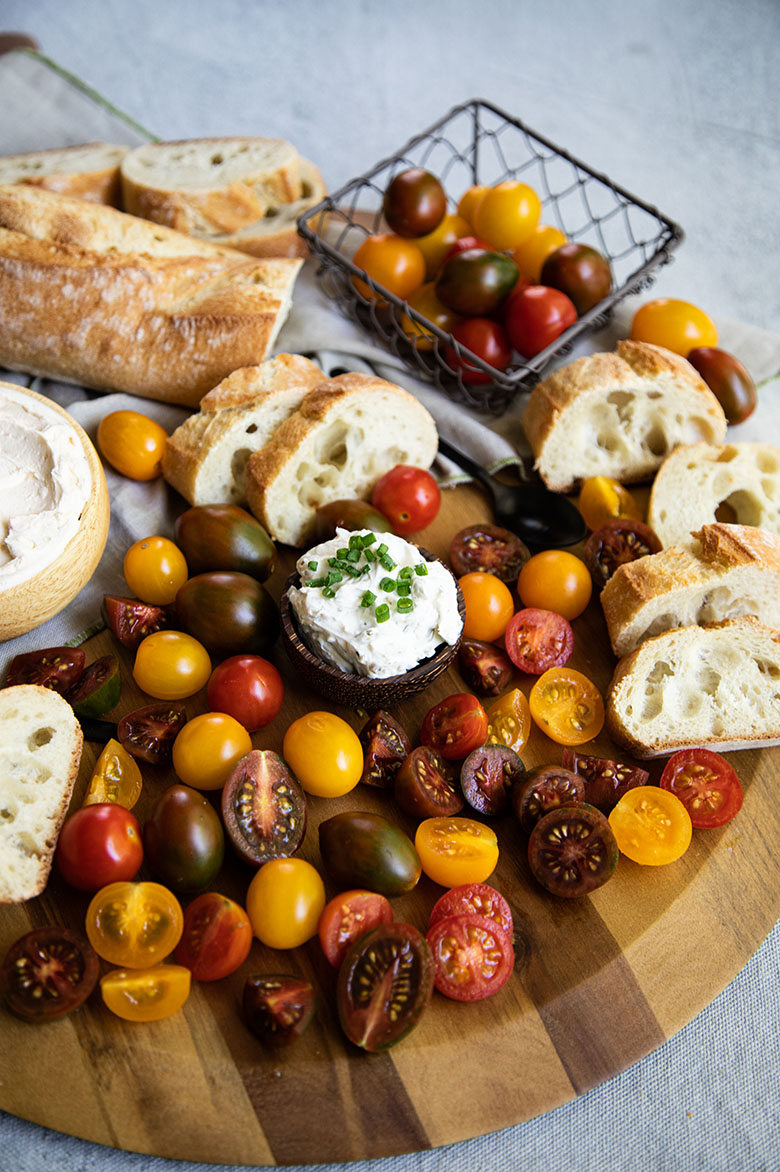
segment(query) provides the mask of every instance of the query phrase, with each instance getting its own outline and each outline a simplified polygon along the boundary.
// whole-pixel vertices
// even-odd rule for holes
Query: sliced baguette
[[[556,491],[571,492],[586,478],[602,474],[626,483],[649,479],[676,445],[701,441],[720,443],[724,439],[728,422],[716,397],[697,372],[686,360],[664,349],[635,341],[620,341],[616,353],[602,353],[580,358],[553,373],[532,390],[521,420],[535,458],[535,466],[546,486]]]
[[[673,546],[620,566],[605,585],[600,597],[612,647],[616,656],[621,657],[632,651],[645,639],[672,628],[698,625],[746,615],[754,615],[768,626],[780,629],[780,537],[752,527],[713,523],[694,533],[691,546]]]
[[[259,365],[236,370],[202,398],[199,412],[189,417],[166,441],[162,462],[163,477],[192,505],[227,503],[246,504],[245,471],[249,455],[269,442],[279,424],[298,407],[308,390],[324,381],[326,377],[316,364],[299,355],[281,354]]]
[[[41,893],[47,882],[60,829],[65,818],[78,772],[83,744],[82,729],[69,703],[55,692],[37,685],[20,685],[0,689],[0,726],[3,730],[0,745],[0,904],[27,900]]]
[[[297,221],[300,216],[321,201],[327,193],[325,183],[318,169],[308,160],[300,158],[302,194],[300,199],[268,208],[263,219],[241,228],[234,233],[213,237],[220,243],[259,257],[305,257],[309,254],[305,242],[297,230]]]
[[[724,751],[780,744],[780,633],[750,615],[707,625],[673,629],[648,639],[618,663],[606,696],[606,728],[615,743],[642,759],[666,755],[686,746],[709,745]]]
[[[689,542],[691,533],[728,513],[728,520],[738,524],[761,528],[780,535],[780,447],[767,443],[740,443],[720,444],[701,443],[680,447],[665,459],[658,472],[651,491],[647,518],[664,546]]]
[[[120,203],[120,164],[129,148],[125,146],[97,143],[38,151],[9,156],[0,157],[0,184],[27,184],[63,194],[117,207]]]
[[[350,372],[330,380],[306,394],[299,408],[279,426],[270,442],[249,457],[246,472],[246,490],[249,507],[276,541],[296,546],[306,545],[312,534],[317,506],[330,500],[367,497],[378,479],[398,463],[428,468],[434,460],[438,444],[436,427],[431,415],[414,396],[402,388],[378,378]]]

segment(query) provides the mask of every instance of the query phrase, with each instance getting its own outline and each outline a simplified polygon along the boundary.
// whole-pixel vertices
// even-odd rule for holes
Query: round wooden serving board
[[[106,1145],[184,1160],[253,1165],[325,1163],[397,1154],[458,1141],[502,1128],[549,1110],[614,1075],[664,1042],[712,1000],[746,962],[780,915],[780,753],[776,750],[730,755],[746,791],[744,807],[733,823],[718,831],[698,831],[686,856],[667,868],[643,868],[622,857],[615,876],[589,898],[559,901],[535,885],[526,866],[524,837],[510,816],[497,824],[502,853],[492,881],[511,902],[517,933],[517,970],[499,995],[478,1004],[457,1004],[437,994],[412,1035],[385,1054],[367,1055],[346,1041],[338,1025],[333,996],[334,977],[315,939],[293,953],[277,954],[256,942],[243,969],[219,983],[195,983],[185,1009],[159,1024],[128,1024],[112,1016],[95,993],[83,1010],[60,1022],[34,1028],[0,1012],[0,1108],[23,1118]],[[303,973],[319,989],[317,1016],[307,1032],[284,1052],[267,1052],[240,1020],[240,995],[247,975],[255,971]],[[89,897],[68,888],[54,871],[44,895],[28,903],[0,908],[0,952],[30,927],[53,921],[81,928]],[[445,558],[453,532],[488,513],[481,491],[467,486],[445,492],[441,514],[418,541]],[[576,644],[572,663],[606,689],[614,665],[598,601],[574,625]],[[373,809],[389,813],[413,835],[414,824],[395,810],[391,795],[362,786],[343,799],[312,799],[303,857],[319,866],[316,824],[341,809]],[[273,656],[285,677],[286,699],[281,716],[253,738],[255,746],[280,750],[286,724],[306,710],[328,707],[316,694],[300,691],[280,648]],[[426,692],[395,710],[414,740],[427,707],[465,686],[453,667]],[[428,914],[441,889],[424,877],[412,893],[395,901],[396,917],[426,930]],[[220,875],[219,888],[242,902],[253,871],[230,857]],[[144,793],[135,811],[142,822],[174,773],[144,767]],[[560,761],[560,748],[535,729],[522,758],[527,766]],[[130,656],[124,655],[122,701],[113,718],[148,701],[133,684]],[[86,743],[72,809],[79,807],[101,745]],[[106,631],[87,644],[88,662],[117,645]],[[286,549],[268,588],[279,590],[295,557]],[[587,751],[627,760],[602,733]],[[190,716],[205,709],[203,696],[185,702]],[[342,709],[340,713],[359,730],[365,715]],[[663,762],[653,762],[650,777],[657,780]],[[534,680],[520,676],[515,681],[527,691]]]

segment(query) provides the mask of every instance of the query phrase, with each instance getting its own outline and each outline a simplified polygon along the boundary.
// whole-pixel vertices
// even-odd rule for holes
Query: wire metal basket
[[[669,218],[487,101],[476,99],[457,106],[391,156],[337,190],[299,218],[297,229],[320,264],[316,273],[326,294],[407,365],[409,369],[474,409],[495,414],[503,413],[519,390],[531,389],[553,359],[568,352],[577,337],[604,324],[618,301],[651,285],[656,267],[668,262],[683,238],[683,230]],[[520,179],[535,189],[542,202],[542,222],[558,227],[569,240],[590,244],[610,260],[614,289],[541,352],[528,361],[518,356],[506,370],[495,369],[355,266],[351,258],[367,235],[387,230],[382,214],[383,193],[396,173],[410,167],[423,167],[438,176],[448,196],[448,210],[454,211],[461,193],[474,184],[493,185],[508,179]],[[449,346],[466,362],[491,377],[488,383],[470,383],[446,357]],[[433,348],[420,349],[403,330],[405,316],[424,328]],[[377,295],[365,298],[352,279],[359,276]]]

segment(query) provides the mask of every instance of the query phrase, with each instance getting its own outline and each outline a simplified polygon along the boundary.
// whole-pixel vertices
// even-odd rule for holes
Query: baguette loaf
[[[259,365],[236,370],[204,396],[200,404],[200,412],[192,415],[167,439],[161,466],[165,479],[192,505],[227,503],[246,504],[245,471],[249,455],[269,442],[277,426],[298,407],[307,391],[326,380],[322,370],[314,363],[299,355],[280,354]]]
[[[307,393],[298,409],[280,424],[270,442],[249,457],[246,472],[246,491],[249,507],[276,541],[296,546],[305,544],[311,537],[318,505],[337,499],[367,497],[378,479],[398,463],[428,468],[434,460],[438,444],[436,426],[429,412],[408,391],[379,378],[350,372],[331,379]]]
[[[52,149],[0,157],[0,184],[27,184],[63,194],[117,207],[120,203],[120,164],[129,147],[99,143]]]
[[[302,261],[290,259],[258,260],[105,207],[30,187],[18,185],[0,187],[0,363],[11,369],[192,406],[197,405],[202,395],[238,367],[256,365],[267,356],[289,308],[293,285]]]
[[[664,460],[652,487],[648,508],[648,520],[664,546],[688,543],[691,532],[728,514],[728,520],[739,524],[761,528],[780,535],[780,447],[762,443],[715,444],[699,443],[678,448]]]
[[[768,626],[780,629],[780,538],[763,530],[744,526],[716,523],[702,527],[689,547],[674,546],[619,566],[602,591],[600,598],[613,650],[620,658],[633,650],[646,639],[671,628],[700,625],[745,615],[754,615]]]
[[[780,744],[780,633],[751,616],[725,620],[711,625],[677,628],[650,638],[618,663],[606,696],[606,729],[615,742],[641,759],[667,755],[687,746],[710,745],[723,751]]]
[[[220,243],[259,257],[304,257],[308,255],[307,246],[297,230],[297,221],[300,216],[321,201],[326,196],[326,186],[318,169],[308,160],[300,158],[302,194],[300,199],[268,209],[263,219],[243,227],[233,233],[213,237]]]
[[[559,492],[571,492],[586,478],[602,474],[626,483],[649,479],[676,445],[702,440],[719,444],[725,437],[727,421],[720,403],[696,370],[684,359],[660,347],[632,341],[620,341],[616,353],[602,353],[580,358],[553,373],[532,390],[521,420],[535,458],[535,466],[546,486]]]
[[[210,138],[145,144],[128,152],[122,161],[121,172],[123,206],[129,213],[205,239],[215,239],[235,232],[262,219],[269,209],[299,199],[302,193],[299,156],[294,147],[284,140],[269,138]]]
[[[3,731],[0,746],[0,904],[26,900],[40,894],[46,886],[60,829],[65,818],[80,764],[83,740],[81,727],[70,705],[57,693],[37,685],[19,685],[0,689],[0,725]]]

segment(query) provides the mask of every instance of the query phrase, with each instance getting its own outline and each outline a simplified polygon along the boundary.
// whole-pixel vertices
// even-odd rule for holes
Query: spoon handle
[[[483,484],[494,496],[495,490],[495,482],[493,477],[480,465],[470,457],[452,446],[449,442],[440,436],[438,444],[439,452]]]

